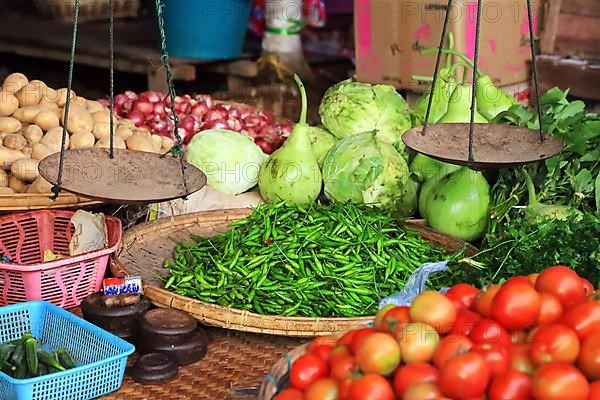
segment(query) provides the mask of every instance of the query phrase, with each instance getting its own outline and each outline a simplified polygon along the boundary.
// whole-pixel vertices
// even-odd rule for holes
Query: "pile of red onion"
[[[216,102],[210,95],[201,94],[194,97],[187,95],[175,97],[175,109],[180,121],[178,133],[186,145],[193,136],[204,130],[213,129],[225,129],[235,131],[248,136],[266,153],[270,154],[282,145],[293,128],[290,124],[277,122],[270,113],[248,107],[238,107],[225,103]],[[166,99],[166,111],[163,101],[166,95],[160,92],[150,91],[138,94],[131,91],[127,91],[114,97],[115,112],[118,117],[131,119],[137,127],[147,128],[153,133],[173,138],[174,124],[169,116],[172,115],[170,97]],[[102,99],[102,103],[108,106],[108,100]]]

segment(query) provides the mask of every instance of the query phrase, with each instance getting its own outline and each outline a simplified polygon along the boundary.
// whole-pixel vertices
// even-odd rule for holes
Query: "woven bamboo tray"
[[[62,209],[85,208],[102,204],[102,203],[66,192],[61,194],[55,201],[50,199],[51,193],[43,194],[22,194],[0,195],[0,213],[27,211],[43,209],[54,209],[58,208]]]
[[[192,235],[209,237],[228,230],[228,225],[233,221],[249,215],[253,211],[249,209],[229,209],[187,214],[171,218],[165,218],[138,225],[126,231],[122,239],[122,246],[111,266],[114,275],[139,275],[143,278],[145,295],[158,307],[170,307],[182,310],[190,314],[203,324],[240,331],[296,337],[311,337],[338,333],[367,325],[372,319],[371,317],[349,318],[322,318],[286,317],[263,315],[207,303],[173,293],[164,289],[161,279],[169,273],[163,266],[163,261],[172,259],[172,253],[177,241],[190,240]],[[452,238],[423,226],[422,223],[415,223],[411,226],[422,234],[424,238],[450,251],[455,251],[464,247],[464,242]],[[477,250],[469,246],[467,253],[472,254]]]
[[[259,392],[258,400],[271,400],[278,392],[282,388],[288,384],[289,378],[289,372],[292,364],[301,356],[307,352],[308,342],[307,344],[303,344],[294,348],[275,363],[269,373],[266,379],[264,379]]]

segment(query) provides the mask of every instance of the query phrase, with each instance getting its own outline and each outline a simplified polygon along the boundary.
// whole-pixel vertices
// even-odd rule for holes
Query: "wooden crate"
[[[578,97],[595,100],[600,100],[600,62],[573,59],[569,59],[558,55],[540,55],[537,60],[537,66],[540,78],[540,89],[542,93],[555,86],[559,86],[562,90],[569,88],[571,95]]]
[[[544,17],[544,26],[541,38],[541,53],[546,54],[576,57],[591,60],[600,58],[600,0],[548,0],[545,6]]]

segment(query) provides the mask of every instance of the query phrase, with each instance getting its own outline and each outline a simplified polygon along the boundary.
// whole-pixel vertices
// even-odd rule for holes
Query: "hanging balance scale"
[[[162,13],[162,0],[156,0],[157,15],[162,42],[162,66],[166,71],[169,91],[168,96],[171,100],[170,117],[174,123],[174,136],[176,143],[168,153],[160,154],[114,148],[114,11],[113,0],[109,0],[110,18],[109,34],[110,42],[110,148],[91,148],[67,150],[65,145],[68,132],[68,116],[71,103],[71,92],[78,24],[79,0],[74,0],[74,20],[67,94],[61,151],[45,158],[39,163],[39,171],[42,177],[54,185],[52,189],[54,200],[63,190],[93,199],[114,204],[149,204],[185,197],[205,187],[207,179],[203,172],[184,161],[183,144],[178,131],[179,120],[175,108],[175,92],[172,73],[167,52]],[[167,105],[165,96],[164,102],[165,110]]]
[[[411,129],[404,134],[402,138],[405,145],[416,152],[444,162],[468,167],[477,170],[492,170],[540,161],[557,155],[562,151],[563,145],[558,139],[544,134],[542,124],[542,113],[539,101],[539,96],[533,28],[531,0],[527,0],[527,5],[533,77],[536,97],[539,127],[538,131],[526,128],[509,125],[474,123],[476,106],[476,91],[479,74],[478,65],[478,57],[482,0],[477,0],[476,34],[475,43],[471,106],[470,111],[470,123],[441,123],[428,126],[429,118],[443,49],[452,2],[449,0],[443,27],[425,119],[423,126]]]

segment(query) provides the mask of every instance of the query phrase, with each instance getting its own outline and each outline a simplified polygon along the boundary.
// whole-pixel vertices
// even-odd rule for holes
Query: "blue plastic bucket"
[[[240,56],[248,24],[252,0],[164,0],[163,14],[165,29],[167,50],[171,56],[186,58],[217,59],[232,59]]]

